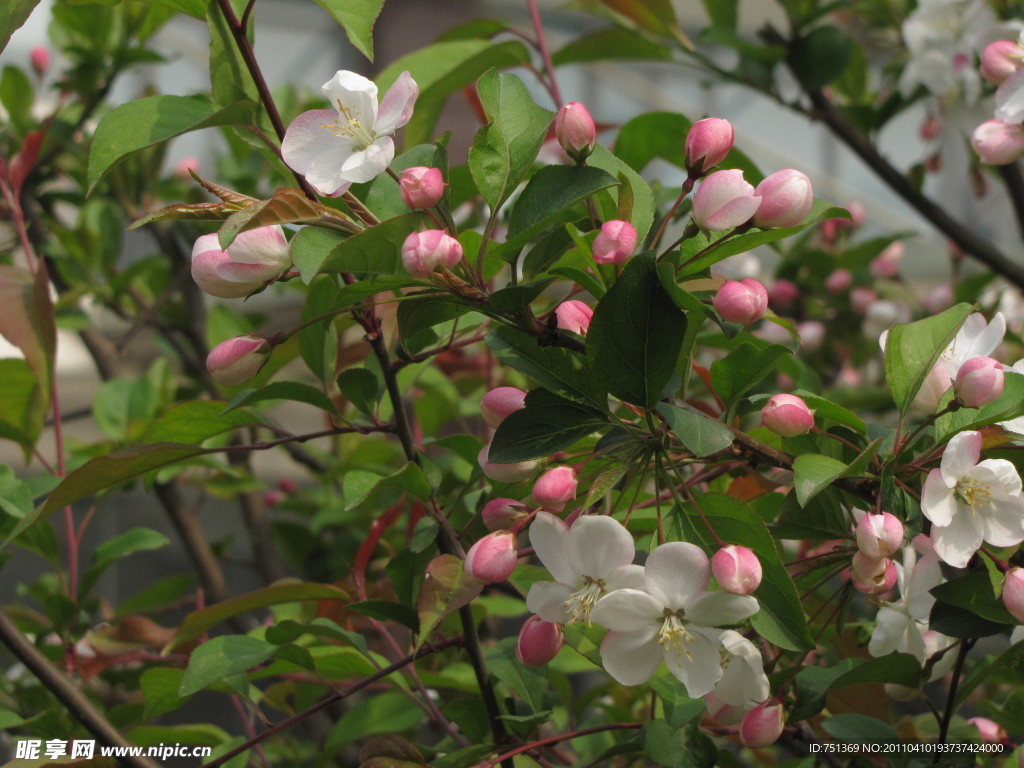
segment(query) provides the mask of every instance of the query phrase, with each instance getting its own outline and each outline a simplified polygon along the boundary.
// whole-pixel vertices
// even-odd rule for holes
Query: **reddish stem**
[[[536,0],[528,0],[528,4],[534,29],[536,36],[538,49],[540,53],[548,76],[550,91],[556,103],[556,107],[561,107],[564,103],[558,85],[552,60],[548,49],[538,6]]]
[[[600,732],[616,730],[634,730],[642,727],[644,723],[633,722],[629,723],[613,723],[596,726],[562,734],[531,742],[506,752],[493,759],[477,764],[476,768],[491,768],[498,763],[522,753],[565,741]]]

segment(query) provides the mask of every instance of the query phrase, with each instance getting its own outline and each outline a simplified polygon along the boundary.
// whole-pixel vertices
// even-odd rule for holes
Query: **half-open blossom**
[[[902,522],[893,515],[887,512],[883,512],[879,514],[864,514],[860,519],[856,527],[856,538],[859,550],[869,558],[883,558],[890,557],[902,546],[904,535],[904,528]]]
[[[813,194],[810,179],[802,172],[789,168],[772,173],[758,184],[755,193],[760,199],[760,204],[754,216],[754,223],[761,228],[794,226],[802,222],[807,216],[813,204]]]
[[[592,252],[595,262],[602,264],[621,264],[627,261],[634,253],[639,235],[630,222],[619,220],[610,220],[603,223],[601,230],[592,246]]]
[[[1003,459],[987,459],[979,462],[982,443],[981,432],[965,431],[954,436],[946,446],[939,468],[931,471],[924,482],[921,505],[922,512],[932,523],[932,542],[936,553],[944,561],[955,567],[964,568],[984,540],[997,547],[1012,546],[1024,541],[1024,500],[1021,496],[1021,480],[1013,464]]]
[[[882,594],[889,591],[897,582],[898,572],[892,560],[888,558],[872,558],[859,551],[852,558],[850,575],[853,586],[860,592],[871,595]]]
[[[243,336],[225,340],[212,349],[207,358],[206,363],[207,369],[214,381],[224,386],[235,386],[243,383],[256,374],[269,358],[270,349],[265,339],[253,336]]]
[[[723,677],[720,650],[722,632],[716,626],[741,622],[758,611],[759,605],[754,597],[707,591],[710,578],[710,564],[704,552],[692,543],[670,542],[659,546],[650,555],[644,567],[644,590],[630,588],[615,590],[601,599],[590,614],[594,622],[609,629],[601,645],[602,662],[610,675],[624,685],[636,685],[649,680],[663,661],[669,669],[685,686],[691,698],[707,695]]]
[[[634,541],[627,529],[611,517],[596,515],[581,515],[570,526],[550,513],[540,510],[529,528],[529,537],[535,553],[556,581],[533,583],[527,596],[527,607],[544,620],[560,624],[591,620],[592,609],[601,597],[613,591],[628,587],[639,588],[644,585],[644,569],[632,563],[635,553]]]
[[[338,71],[333,78],[322,86],[322,92],[331,104],[333,109],[308,111],[298,116],[289,126],[282,143],[282,156],[288,166],[304,176],[309,183],[324,195],[342,194],[351,184],[370,181],[384,171],[394,157],[395,149],[392,135],[410,120],[419,88],[408,72],[401,73],[378,106],[378,89],[374,83],[361,75],[348,71]]]
[[[495,429],[512,413],[525,407],[526,392],[514,387],[498,387],[488,391],[483,397],[480,406],[483,419],[491,428]]]
[[[714,296],[713,305],[718,314],[727,322],[734,322],[745,326],[755,322],[763,316],[768,306],[768,293],[761,283],[750,278],[746,278],[741,281],[734,281],[730,280],[723,283]]]
[[[1002,364],[990,357],[980,356],[968,360],[960,367],[954,385],[955,396],[963,406],[978,408],[993,402],[1001,396],[1004,386],[1004,374]]]
[[[735,133],[730,121],[720,118],[705,118],[694,123],[687,135],[684,146],[686,168],[691,178],[699,178],[724,160],[733,145]]]
[[[943,581],[938,561],[933,555],[925,555],[919,559],[915,548],[907,546],[903,551],[903,562],[896,564],[898,587],[901,599],[891,602],[883,603],[876,618],[875,627],[868,645],[868,651],[874,658],[897,652],[912,654],[922,665],[928,656],[924,636],[928,628],[928,618],[936,598],[929,591]]]
[[[555,312],[558,328],[575,333],[582,336],[586,336],[593,314],[593,309],[583,302],[576,300],[567,300],[558,305]]]
[[[463,250],[459,241],[442,230],[433,229],[420,232],[413,232],[404,241],[401,251],[403,265],[411,276],[423,278],[427,277],[439,267],[453,268],[463,258]]]
[[[761,198],[756,196],[754,187],[745,180],[741,170],[737,169],[715,171],[703,179],[694,196],[692,214],[693,221],[701,228],[711,231],[724,231],[733,229],[750,221],[761,203]]]
[[[277,276],[292,263],[289,245],[280,226],[273,225],[240,232],[227,249],[221,249],[217,233],[202,236],[195,242],[192,252],[191,272],[194,280],[205,293],[220,298],[239,298],[247,296]]]
[[[443,198],[445,184],[441,170],[433,167],[416,166],[408,168],[402,172],[399,182],[401,194],[404,202],[410,209],[427,209],[436,205]]]
[[[749,709],[766,699],[770,693],[769,682],[764,672],[761,653],[753,643],[734,630],[724,630],[721,634],[720,658],[723,674],[711,693],[717,700],[726,704]]]

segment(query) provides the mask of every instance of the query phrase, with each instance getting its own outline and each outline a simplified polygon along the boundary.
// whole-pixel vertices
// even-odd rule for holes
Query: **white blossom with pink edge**
[[[1022,484],[1014,465],[1005,459],[987,459],[979,462],[983,436],[977,431],[965,431],[954,436],[946,446],[939,468],[931,471],[923,484],[921,506],[922,512],[932,523],[932,540],[935,552],[942,561],[959,568],[965,567],[984,540],[997,547],[1012,546],[1024,541],[1024,500],[1021,496]]]
[[[602,661],[607,672],[623,685],[636,685],[647,681],[664,661],[670,672],[684,684],[690,697],[697,698],[710,693],[723,676],[720,652],[723,632],[717,626],[741,622],[758,612],[760,606],[754,597],[707,591],[710,578],[710,565],[706,553],[691,543],[671,542],[659,546],[651,553],[644,567],[644,590],[629,588],[617,590],[600,599],[590,614],[593,622],[610,629],[601,644]]]
[[[644,568],[632,564],[635,553],[633,538],[626,528],[611,517],[587,514],[576,519],[571,527],[554,515],[540,510],[529,528],[529,537],[535,553],[557,582],[538,582],[532,585],[527,596],[528,609],[546,621],[563,624],[579,621],[590,622],[592,609],[600,598],[612,591],[624,588],[642,588],[644,583]]]
[[[196,240],[192,251],[191,274],[197,284],[205,293],[220,298],[240,298],[248,296],[268,281],[278,277],[292,262],[289,244],[280,225],[272,225],[240,232],[226,250],[221,248],[217,233],[203,235]]]
[[[378,87],[365,77],[351,71],[338,71],[333,78],[322,86],[322,91],[334,109],[308,111],[298,116],[289,126],[282,144],[282,156],[288,166],[302,175],[320,194],[334,196],[344,193],[351,184],[369,181],[385,171],[394,157],[395,149],[392,134],[410,120],[418,93],[418,86],[408,72],[401,73],[378,106]]]

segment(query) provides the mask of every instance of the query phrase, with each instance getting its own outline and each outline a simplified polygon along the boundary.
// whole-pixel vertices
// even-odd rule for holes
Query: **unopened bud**
[[[512,413],[525,407],[526,393],[514,387],[498,387],[487,392],[481,402],[481,413],[484,420],[491,428],[495,429]]]
[[[278,225],[271,225],[240,232],[227,249],[221,249],[217,233],[200,236],[195,242],[192,253],[191,274],[201,290],[210,295],[220,298],[239,298],[247,296],[281,274],[283,270],[292,264],[290,249],[282,228]]]
[[[576,300],[567,300],[560,304],[555,311],[558,328],[575,333],[582,336],[586,335],[593,315],[593,309],[583,302]]]
[[[505,581],[515,569],[518,557],[516,536],[509,531],[498,531],[489,534],[478,540],[466,554],[465,570],[484,583],[493,583]]]
[[[570,157],[578,162],[582,162],[594,150],[596,143],[596,127],[594,121],[585,106],[578,102],[570,102],[560,108],[554,120],[555,134],[558,141],[563,149]]]
[[[484,446],[478,454],[478,462],[485,476],[497,482],[515,483],[525,480],[533,476],[537,469],[538,462],[533,460],[508,464],[502,463],[493,463],[489,461],[489,446]]]
[[[743,177],[742,171],[738,169],[715,171],[703,179],[693,198],[692,219],[700,228],[711,231],[725,231],[734,229],[750,221],[758,209],[762,198],[755,196],[755,189]]]
[[[810,179],[803,173],[794,169],[784,169],[767,176],[757,187],[755,193],[760,199],[760,204],[754,216],[754,222],[759,228],[782,227],[790,227],[801,223],[807,216],[813,204],[813,194]]]
[[[1006,609],[1020,622],[1024,625],[1024,568],[1014,567],[1005,574],[1002,587],[1002,600]]]
[[[969,407],[980,407],[993,402],[1001,396],[1004,388],[1004,373],[1002,364],[990,357],[979,356],[968,359],[959,369],[954,385],[955,398],[963,405]]]
[[[897,571],[892,560],[887,558],[872,558],[859,551],[853,556],[851,568],[851,580],[855,588],[862,593],[874,595],[881,594],[890,590],[896,585]]]
[[[1015,42],[1008,40],[1001,40],[990,43],[981,53],[981,74],[992,83],[997,85],[1001,83],[1018,70],[1024,62],[1024,50]]]
[[[982,163],[990,165],[1003,165],[1013,163],[1024,155],[1024,126],[998,119],[982,122],[973,132],[970,139],[970,144],[978,155]]]
[[[748,748],[763,748],[774,744],[782,733],[785,723],[785,715],[782,704],[776,699],[769,699],[755,707],[746,714],[740,724],[739,733],[740,741]]]
[[[490,531],[508,530],[518,521],[529,514],[529,508],[514,499],[504,498],[490,500],[481,511],[482,520],[486,528]]]
[[[635,228],[628,222],[620,220],[608,220],[602,226],[601,231],[592,245],[592,251],[595,262],[602,264],[621,264],[627,261],[634,253],[638,238],[638,234]]]
[[[578,482],[576,473],[571,467],[561,466],[546,471],[535,483],[532,490],[532,495],[537,504],[545,509],[561,513],[567,503],[574,498]]]
[[[401,194],[404,202],[411,209],[428,209],[436,205],[442,198],[445,186],[442,173],[439,168],[417,166],[409,168],[402,172],[399,182]]]
[[[421,232],[413,232],[405,240],[402,247],[402,261],[408,273],[414,277],[428,277],[439,267],[453,268],[463,258],[463,251],[459,242],[442,230],[426,230]]]
[[[824,341],[827,331],[825,327],[821,322],[814,320],[808,320],[798,324],[797,329],[801,343],[804,349],[812,352],[818,350]]]
[[[804,434],[812,429],[814,425],[813,412],[800,397],[787,394],[778,394],[770,398],[762,410],[762,418],[766,427],[775,433],[784,437],[792,437]]]
[[[861,286],[851,289],[850,295],[851,307],[858,314],[866,314],[868,310],[877,300],[878,296],[872,289]]]
[[[886,248],[876,257],[869,263],[869,270],[872,276],[879,278],[896,279],[899,277],[899,267],[904,255],[904,246],[902,242],[898,241],[891,244]]]
[[[750,278],[746,278],[741,281],[727,281],[718,289],[713,300],[713,306],[724,321],[738,323],[745,326],[755,322],[762,317],[768,306],[768,293],[761,283]]]
[[[734,142],[734,128],[728,120],[717,118],[706,118],[694,123],[687,135],[684,146],[686,168],[691,178],[699,178],[723,161],[728,154]]]
[[[893,515],[887,512],[879,514],[864,514],[858,523],[856,530],[856,537],[859,549],[868,558],[890,558],[903,544],[904,530],[902,522]]]
[[[982,742],[997,743],[1007,740],[1008,736],[1005,730],[997,723],[990,719],[982,717],[973,717],[966,721],[974,726],[978,729]]]
[[[520,631],[515,652],[517,657],[522,663],[532,666],[540,666],[548,663],[556,656],[562,645],[564,637],[561,625],[555,623],[542,620],[539,616],[533,615],[525,622]]]
[[[786,279],[777,279],[772,283],[771,287],[768,291],[769,304],[774,310],[779,311],[789,308],[800,296],[800,291],[797,285],[791,281]]]
[[[223,386],[235,386],[243,383],[256,374],[269,358],[270,347],[265,339],[252,336],[242,336],[227,340],[217,345],[209,354],[206,361],[207,370],[215,382]]]
[[[51,64],[51,57],[48,49],[43,46],[34,46],[30,52],[30,63],[33,69],[41,79],[49,69]]]
[[[829,293],[836,295],[842,294],[849,289],[852,283],[852,275],[849,270],[842,268],[838,268],[831,273],[825,280],[825,286]]]
[[[716,580],[726,592],[741,595],[751,595],[758,587],[762,578],[762,567],[755,553],[746,547],[737,545],[729,545],[717,551],[711,560],[711,568]]]

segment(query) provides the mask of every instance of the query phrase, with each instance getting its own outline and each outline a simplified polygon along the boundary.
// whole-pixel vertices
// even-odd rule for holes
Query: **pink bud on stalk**
[[[1006,609],[1020,622],[1024,625],[1024,568],[1014,567],[1005,574],[1002,586],[1002,600]]]
[[[690,178],[699,178],[723,161],[728,154],[734,142],[734,128],[728,120],[717,118],[705,118],[693,124],[685,139],[685,164]]]
[[[269,358],[270,348],[265,339],[252,336],[242,336],[226,340],[217,345],[209,354],[206,361],[207,370],[215,382],[223,386],[235,386],[243,383],[256,374]]]
[[[634,253],[638,238],[638,234],[635,228],[628,222],[620,220],[608,220],[602,226],[601,231],[592,245],[592,251],[595,262],[602,264],[621,264],[627,261]]]
[[[51,57],[47,48],[43,46],[34,46],[30,52],[30,63],[33,69],[41,79],[49,69],[51,64]]]
[[[195,242],[192,253],[191,274],[201,290],[210,295],[220,298],[239,298],[247,296],[277,276],[292,263],[289,245],[280,226],[272,225],[240,232],[227,249],[221,249],[217,233],[202,236]]]
[[[416,166],[409,168],[402,172],[399,182],[401,194],[404,202],[411,209],[428,209],[436,205],[441,199],[444,193],[444,181],[441,171],[437,168]]]
[[[866,557],[875,559],[891,557],[902,545],[904,536],[904,530],[902,522],[893,515],[887,512],[879,514],[864,514],[858,523],[856,530],[856,537],[859,549]]]
[[[498,498],[490,501],[484,506],[481,512],[482,521],[489,531],[508,530],[512,528],[514,524],[529,514],[529,508],[514,499],[506,498]]]
[[[768,291],[769,305],[774,309],[779,310],[783,310],[791,306],[800,296],[800,291],[797,285],[791,281],[786,279],[777,279],[772,284]]]
[[[534,460],[508,464],[502,463],[493,463],[489,461],[489,446],[484,446],[478,454],[478,462],[485,476],[497,482],[513,483],[525,480],[533,476],[537,469],[539,463]]]
[[[562,645],[564,639],[562,627],[558,624],[542,620],[539,616],[533,615],[523,625],[519,634],[515,652],[517,657],[522,663],[532,666],[540,666],[548,663],[556,656]]]
[[[487,392],[483,397],[480,408],[484,420],[492,429],[496,429],[510,414],[525,407],[526,393],[514,387],[498,387]]]
[[[411,233],[403,243],[401,255],[404,267],[411,276],[423,278],[428,277],[439,267],[452,268],[463,258],[463,251],[460,242],[443,231],[434,229]]]
[[[535,483],[532,490],[532,495],[537,504],[545,509],[560,513],[567,503],[574,498],[578,482],[576,473],[571,467],[560,466],[547,470]]]
[[[569,156],[579,163],[583,162],[594,150],[596,143],[596,127],[594,121],[585,106],[578,102],[570,102],[560,108],[554,120],[555,135],[560,145]]]
[[[774,744],[782,733],[785,723],[785,714],[781,702],[776,699],[769,699],[750,710],[743,718],[740,725],[739,732],[740,741],[748,748],[763,748]]]
[[[505,581],[515,569],[518,556],[516,535],[507,531],[498,531],[489,534],[475,542],[466,555],[464,569],[483,583],[493,583]]]
[[[766,427],[775,433],[784,437],[792,437],[804,434],[812,429],[814,425],[814,413],[801,398],[788,394],[778,394],[770,398],[762,410],[762,418]]]
[[[563,302],[556,308],[555,312],[558,328],[575,333],[582,336],[586,335],[593,315],[593,309],[583,302],[576,300],[568,300]]]
[[[831,273],[825,280],[825,286],[829,293],[834,295],[838,295],[843,293],[850,288],[852,281],[852,275],[848,269],[842,268],[838,268]]]
[[[1004,165],[1014,162],[1024,155],[1024,126],[996,119],[983,122],[973,131],[970,141],[972,147],[978,155],[982,163],[990,165]]]
[[[899,278],[899,265],[903,258],[905,250],[902,242],[898,241],[889,245],[876,257],[869,263],[869,270],[872,276],[879,278],[895,279]]]
[[[979,356],[967,360],[959,369],[954,385],[954,392],[957,400],[964,406],[977,408],[993,402],[1002,394],[1004,386],[1004,373],[1002,364],[990,357]]]
[[[758,209],[762,199],[755,195],[754,187],[744,180],[742,171],[738,169],[715,171],[703,179],[693,199],[692,219],[700,228],[712,231],[725,231],[733,229],[749,222]]]
[[[1024,51],[1016,42],[1008,40],[998,40],[986,46],[981,55],[981,74],[992,83],[998,85],[1021,68],[1024,58]]]
[[[716,580],[726,592],[739,595],[751,595],[758,587],[762,578],[762,567],[755,553],[746,547],[738,545],[729,545],[717,551],[711,560],[711,568]]]
[[[768,293],[761,283],[750,278],[746,278],[741,281],[727,281],[718,289],[713,300],[713,306],[725,322],[734,322],[745,326],[755,322],[762,317],[768,306]]]
[[[881,594],[888,591],[894,587],[897,577],[897,571],[892,560],[887,558],[872,558],[859,551],[853,556],[851,570],[851,580],[855,588],[859,591],[866,594]]]
[[[755,193],[760,199],[760,204],[754,216],[754,222],[759,228],[780,227],[790,227],[801,223],[807,216],[813,204],[813,195],[810,179],[803,173],[794,169],[784,169],[767,176],[757,187]]]

